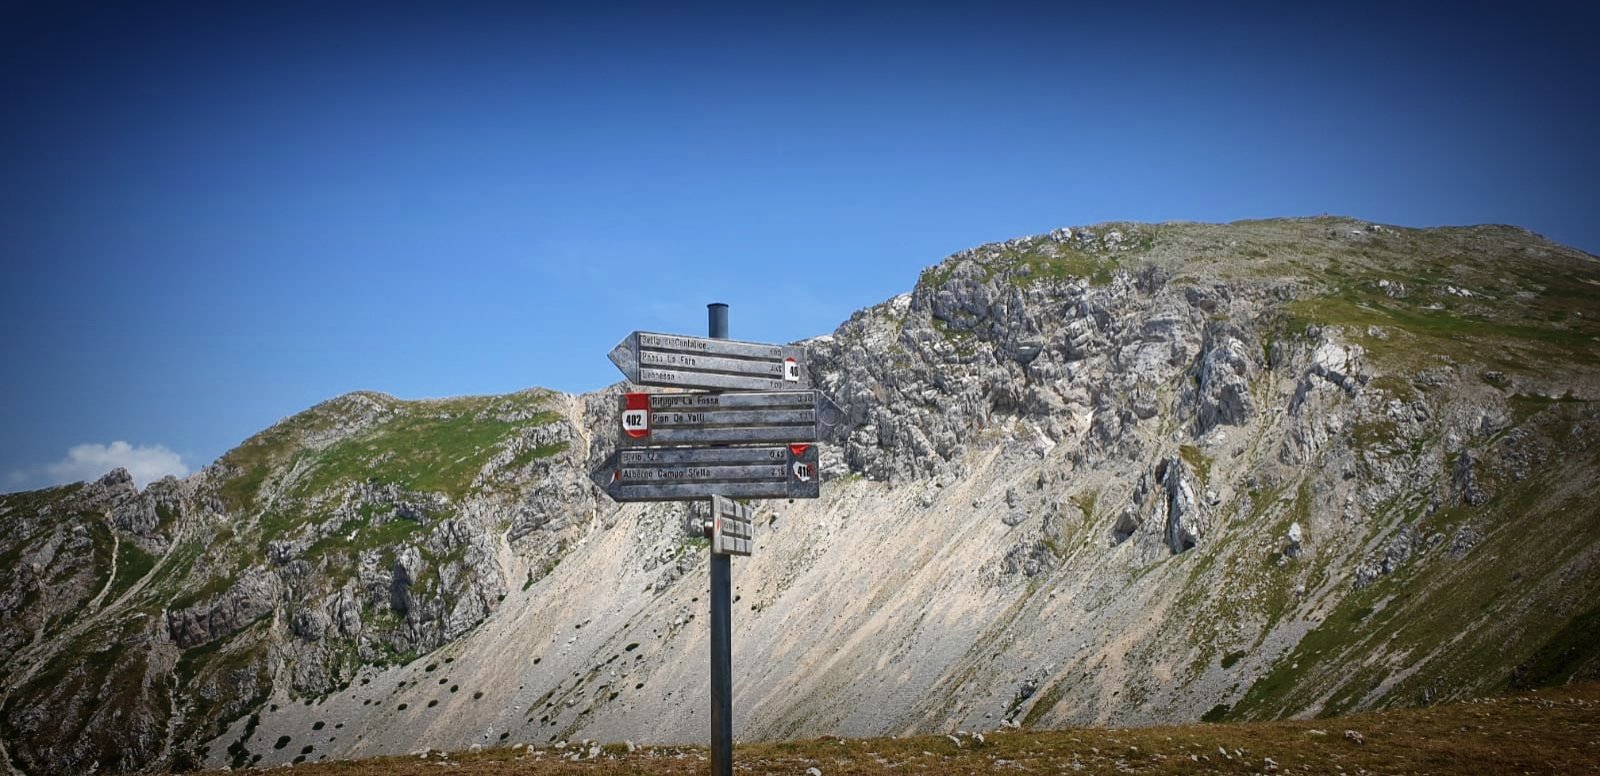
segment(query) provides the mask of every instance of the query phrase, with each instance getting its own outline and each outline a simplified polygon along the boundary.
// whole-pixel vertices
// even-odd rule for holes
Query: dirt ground
[[[824,776],[845,774],[1086,773],[1141,773],[1160,774],[1233,773],[1399,774],[1600,773],[1600,682],[1422,708],[1397,710],[1330,719],[1227,725],[1206,724],[1128,729],[1010,730],[898,738],[850,739],[831,738],[736,746],[734,771],[745,774],[804,774],[813,767]],[[641,746],[629,753],[627,745],[572,743],[561,747],[487,750],[294,765],[295,773],[322,776],[485,776],[505,774],[700,774],[709,770],[706,748]]]

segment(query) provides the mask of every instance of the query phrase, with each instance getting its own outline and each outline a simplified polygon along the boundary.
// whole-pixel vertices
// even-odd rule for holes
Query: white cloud
[[[161,445],[133,445],[121,440],[108,444],[88,443],[72,446],[64,459],[34,469],[11,472],[7,479],[11,485],[39,487],[81,481],[93,481],[117,467],[126,468],[139,488],[168,475],[180,477],[189,475],[190,470],[179,454]]]

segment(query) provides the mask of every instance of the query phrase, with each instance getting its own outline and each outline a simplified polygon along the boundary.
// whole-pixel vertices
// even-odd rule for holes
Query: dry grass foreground
[[[1398,774],[1600,773],[1600,682],[1422,708],[1395,710],[1328,719],[1240,724],[1205,724],[1127,729],[1011,730],[960,735],[862,739],[832,738],[736,746],[737,774],[804,774],[813,767],[824,776],[848,774],[1083,773],[1138,773],[1161,774],[1233,773]],[[561,748],[507,748],[455,754],[440,753],[351,761],[306,763],[293,767],[294,773],[333,776],[466,776],[498,774],[702,774],[709,769],[704,747],[638,747],[568,744]]]

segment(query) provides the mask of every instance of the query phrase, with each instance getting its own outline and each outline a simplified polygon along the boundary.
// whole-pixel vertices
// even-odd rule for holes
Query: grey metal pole
[[[708,308],[708,336],[711,338],[728,339],[728,305],[724,303],[709,303]]]
[[[715,776],[732,776],[732,732],[731,653],[731,579],[730,556],[710,552],[710,616],[711,722],[711,773]],[[728,304],[711,302],[708,306],[708,337],[728,339]]]

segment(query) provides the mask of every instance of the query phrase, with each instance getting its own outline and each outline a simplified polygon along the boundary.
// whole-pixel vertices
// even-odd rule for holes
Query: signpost
[[[709,338],[634,331],[608,354],[629,381],[637,385],[727,391],[719,393],[629,393],[619,398],[619,449],[590,474],[593,481],[615,502],[711,500],[711,517],[704,528],[710,540],[711,764],[714,776],[732,776],[731,619],[731,555],[750,556],[753,550],[755,509],[733,499],[820,497],[817,442],[835,439],[846,417],[839,407],[812,386],[803,348],[727,340],[727,304],[708,304]]]

